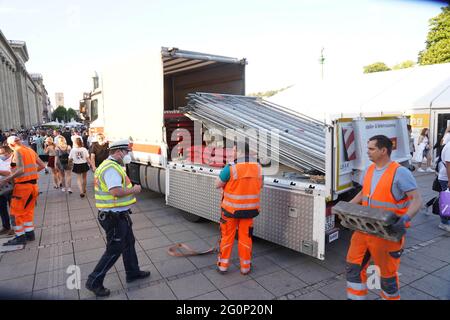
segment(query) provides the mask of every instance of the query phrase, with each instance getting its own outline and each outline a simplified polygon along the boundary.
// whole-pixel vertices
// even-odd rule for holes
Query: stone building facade
[[[8,41],[0,30],[0,129],[4,130],[26,128],[41,124],[48,119],[48,115],[49,101],[47,92],[43,83],[43,77],[39,74],[30,75],[27,71],[25,65],[29,58],[26,43],[22,41]]]

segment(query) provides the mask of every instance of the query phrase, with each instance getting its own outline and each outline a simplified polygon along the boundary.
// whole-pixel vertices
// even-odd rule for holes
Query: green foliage
[[[75,110],[71,108],[70,107],[67,111],[67,121],[71,121],[71,119],[75,119],[73,120],[77,121],[79,120],[79,118]]]
[[[450,6],[441,8],[443,12],[429,20],[430,29],[426,41],[426,48],[420,52],[418,60],[420,65],[446,63],[450,62]]]
[[[54,121],[56,120],[63,121],[67,122],[67,109],[63,106],[58,106],[52,114],[52,120]]]
[[[252,93],[248,94],[248,96],[258,97],[263,98],[267,98],[275,95],[276,94],[288,89],[293,86],[291,85],[277,90],[271,90],[262,92]]]
[[[386,71],[390,71],[391,69],[383,62],[376,62],[369,65],[363,67],[364,69],[364,73],[370,73]]]
[[[392,70],[396,70],[408,68],[415,66],[416,63],[414,61],[410,60],[407,60],[403,62],[396,65],[392,67]]]

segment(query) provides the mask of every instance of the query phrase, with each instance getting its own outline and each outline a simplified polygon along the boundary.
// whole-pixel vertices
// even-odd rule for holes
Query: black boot
[[[10,246],[21,245],[25,245],[26,243],[26,236],[24,235],[20,235],[22,236],[17,236],[14,238],[3,244],[3,246]]]
[[[31,232],[27,232],[25,233],[26,237],[26,240],[29,241],[34,241],[35,239],[35,232],[33,231],[29,231]]]
[[[85,286],[86,288],[87,289],[91,291],[98,297],[105,297],[110,295],[110,290],[106,288],[102,285],[97,287],[93,287],[88,279]]]
[[[140,272],[132,276],[128,276],[127,274],[126,281],[128,283],[133,282],[133,281],[146,278],[150,276],[150,271],[138,271]]]

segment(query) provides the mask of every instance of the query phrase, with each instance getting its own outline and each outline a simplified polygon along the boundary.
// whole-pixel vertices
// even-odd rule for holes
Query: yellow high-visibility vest
[[[104,179],[104,174],[107,169],[113,168],[121,175],[122,179],[122,188],[127,189],[133,188],[131,182],[127,176],[125,171],[117,162],[107,159],[101,163],[95,172],[94,176],[95,186],[95,193],[96,207],[100,209],[109,208],[125,207],[130,205],[136,202],[136,199],[134,195],[129,195],[122,197],[116,197],[110,194],[110,193]]]

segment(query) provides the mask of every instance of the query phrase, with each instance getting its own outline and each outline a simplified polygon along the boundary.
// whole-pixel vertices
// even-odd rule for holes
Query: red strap
[[[213,253],[218,252],[218,247],[219,241],[218,241],[215,247],[212,247],[204,251],[200,251],[200,252],[194,250],[189,246],[183,243],[178,243],[170,247],[169,246],[168,253],[169,255],[177,257],[183,257],[201,255],[209,254]],[[187,251],[186,252],[182,252],[181,247],[182,248]]]

